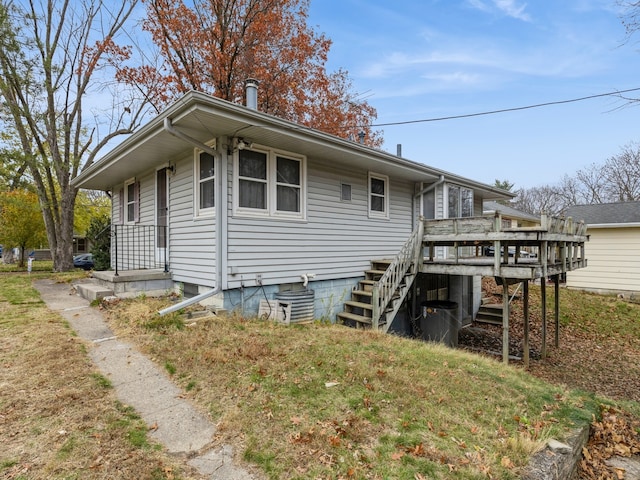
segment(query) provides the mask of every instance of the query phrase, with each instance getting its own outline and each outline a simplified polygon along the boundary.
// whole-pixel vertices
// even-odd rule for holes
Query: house
[[[377,259],[393,259],[399,253],[422,219],[481,216],[483,201],[508,199],[513,195],[494,187],[302,126],[255,110],[255,104],[246,107],[197,92],[188,93],[94,164],[84,170],[73,182],[75,187],[108,191],[112,197],[112,272],[95,272],[96,276],[113,283],[129,281],[128,295],[144,290],[177,290],[214,308],[257,313],[261,303],[271,310],[274,298],[312,292],[310,317],[334,321]],[[480,277],[444,282],[440,275],[430,282],[435,291],[457,290],[466,315],[471,316],[480,299]]]
[[[579,205],[568,208],[564,215],[577,220],[584,220],[589,226],[589,243],[585,246],[589,261],[588,268],[567,273],[567,287],[603,293],[616,293],[629,294],[640,292],[640,202],[624,202],[603,204]]]

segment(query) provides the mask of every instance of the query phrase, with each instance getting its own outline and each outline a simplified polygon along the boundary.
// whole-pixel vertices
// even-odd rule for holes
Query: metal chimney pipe
[[[402,157],[402,144],[397,144],[397,155],[398,157]]]
[[[245,82],[246,106],[251,109],[256,110],[258,109],[258,87],[259,83],[256,79],[249,78]]]

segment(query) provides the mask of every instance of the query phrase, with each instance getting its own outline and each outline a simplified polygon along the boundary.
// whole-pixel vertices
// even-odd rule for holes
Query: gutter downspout
[[[212,290],[208,291],[164,309],[158,312],[160,316],[176,311],[205,299],[216,294],[221,290],[222,281],[222,271],[220,259],[221,254],[219,246],[216,250],[216,263],[217,267],[216,280],[216,287]],[[182,140],[211,155],[218,161],[222,162],[222,155],[216,150],[194,138],[176,129],[172,124],[171,119],[167,117],[164,120],[164,129],[170,134]],[[216,232],[220,232],[221,228],[216,228]],[[221,245],[218,240],[215,245]],[[220,205],[219,201],[215,204]]]
[[[415,201],[420,197],[426,193],[434,189],[445,182],[445,177],[441,174],[439,180],[429,185],[414,195],[413,199],[414,203],[412,210],[412,225],[415,224]]]
[[[207,298],[216,294],[221,290],[218,286],[212,290],[205,292],[194,297],[190,298],[171,306],[164,309],[158,311],[158,314],[161,316],[174,312],[191,305],[199,302]]]

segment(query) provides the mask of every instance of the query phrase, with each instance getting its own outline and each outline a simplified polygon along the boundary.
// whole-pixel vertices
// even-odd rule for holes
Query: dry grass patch
[[[319,323],[290,327],[234,316],[215,317],[185,324],[176,314],[158,318],[154,313],[167,302],[147,299],[121,302],[108,308],[112,326],[120,335],[125,334],[167,370],[198,404],[207,409],[218,422],[219,442],[233,444],[246,461],[259,465],[270,478],[458,478],[462,479],[517,478],[532,452],[549,436],[560,438],[578,422],[587,423],[596,409],[593,398],[547,384],[518,369],[460,351],[388,335]]]
[[[0,406],[0,479],[83,479],[126,478],[157,480],[201,478],[193,475],[147,439],[147,428],[131,408],[116,401],[109,381],[96,371],[86,355],[87,345],[77,338],[59,315],[48,310],[30,284],[32,277],[24,275],[5,275],[0,278]]]

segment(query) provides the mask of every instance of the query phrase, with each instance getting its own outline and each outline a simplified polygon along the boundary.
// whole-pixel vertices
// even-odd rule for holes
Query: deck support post
[[[371,318],[372,324],[372,330],[378,330],[379,326],[379,319],[381,314],[379,306],[379,282],[375,282],[373,286],[372,293],[372,320]]]
[[[556,348],[559,347],[559,291],[560,275],[556,275],[554,278],[554,288],[555,294],[554,305],[555,309],[554,313],[555,327],[555,344]]]
[[[541,277],[541,304],[542,328],[542,338],[541,357],[542,359],[546,358],[546,337],[547,333],[546,312],[546,277]]]
[[[509,360],[509,296],[508,283],[506,278],[502,278],[503,288],[503,340],[502,338],[503,346],[503,363],[508,364]]]
[[[523,358],[525,367],[529,367],[529,300],[529,281],[525,280],[523,283],[523,305],[524,327],[523,350]]]

